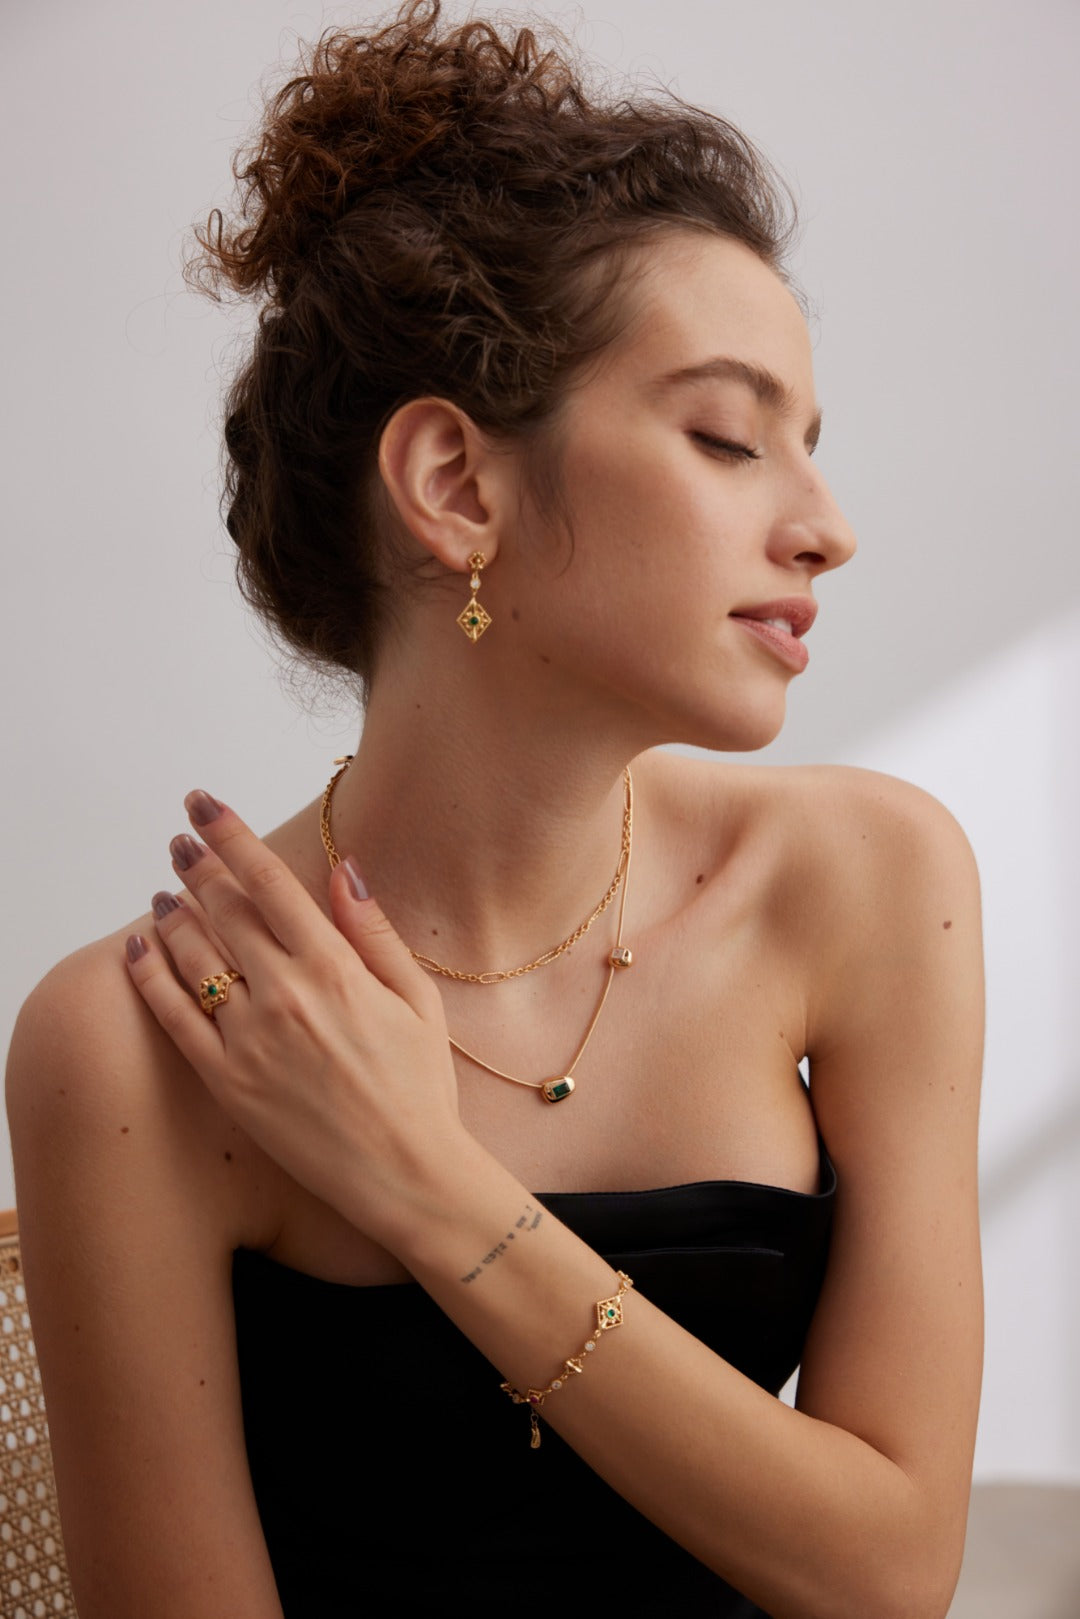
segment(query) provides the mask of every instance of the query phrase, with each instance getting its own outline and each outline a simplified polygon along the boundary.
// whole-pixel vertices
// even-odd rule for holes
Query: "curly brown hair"
[[[521,444],[529,493],[554,499],[559,493],[549,426],[573,376],[618,333],[623,302],[614,295],[633,245],[656,229],[691,228],[738,239],[779,271],[794,219],[787,193],[749,141],[727,122],[667,94],[655,99],[589,98],[583,70],[560,35],[543,49],[530,28],[512,35],[488,20],[440,25],[441,0],[411,0],[373,34],[331,30],[304,53],[299,72],[269,100],[257,137],[233,162],[239,198],[231,221],[212,213],[189,272],[204,291],[254,296],[261,310],[254,348],[227,398],[225,504],[242,591],[286,643],[312,664],[352,671],[367,696],[405,562],[382,512],[376,454],[382,429],[398,407],[413,397],[437,396],[455,403],[483,430]]]

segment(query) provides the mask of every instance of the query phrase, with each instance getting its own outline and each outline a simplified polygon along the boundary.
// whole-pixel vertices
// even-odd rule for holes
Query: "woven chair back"
[[[52,1619],[59,1614],[74,1619],[76,1615],[62,1544],[56,1492],[40,1376],[26,1305],[16,1215],[14,1210],[0,1213],[0,1619]]]

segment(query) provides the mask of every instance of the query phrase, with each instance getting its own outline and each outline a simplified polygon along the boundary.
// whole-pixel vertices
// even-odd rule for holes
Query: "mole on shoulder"
[[[952,919],[943,921],[943,928],[947,930],[952,927]]]
[[[225,1161],[231,1162],[233,1157],[231,1151],[225,1151],[224,1156]]]
[[[703,883],[703,873],[699,873],[695,880],[697,885]]]

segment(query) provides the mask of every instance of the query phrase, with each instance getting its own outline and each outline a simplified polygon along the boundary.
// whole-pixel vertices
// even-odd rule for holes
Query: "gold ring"
[[[213,1017],[217,1008],[227,1003],[230,988],[233,983],[242,979],[242,975],[234,969],[226,969],[225,971],[206,977],[199,984],[198,991],[200,1006],[207,1016]]]

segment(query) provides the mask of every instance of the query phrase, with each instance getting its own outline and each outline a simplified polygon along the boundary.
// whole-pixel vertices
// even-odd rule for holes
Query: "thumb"
[[[441,998],[425,971],[419,966],[375,899],[370,897],[356,862],[350,855],[336,867],[330,877],[330,900],[334,923],[375,977],[409,1003],[419,1015],[431,1014],[433,992],[441,1010]]]

